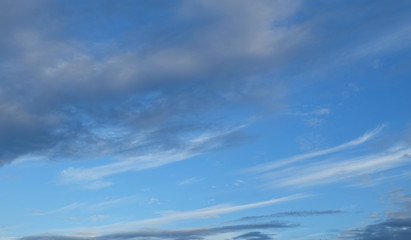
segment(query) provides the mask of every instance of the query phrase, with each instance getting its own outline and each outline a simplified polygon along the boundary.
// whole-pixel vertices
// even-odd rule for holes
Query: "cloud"
[[[136,201],[136,196],[129,196],[131,197],[126,197],[110,199],[104,201],[98,202],[77,202],[55,209],[45,211],[37,210],[31,210],[29,214],[36,216],[43,216],[50,215],[67,212],[71,211],[72,212],[76,210],[85,212],[83,211],[89,212],[87,211],[97,212],[102,210],[106,210],[123,204],[129,204]],[[97,220],[107,216],[100,215],[102,214],[98,214],[90,217],[90,219]],[[157,199],[152,198],[149,202],[156,203]]]
[[[322,150],[304,154],[293,156],[285,159],[273,161],[268,163],[261,164],[250,168],[247,171],[255,173],[259,173],[266,172],[272,170],[292,164],[308,159],[325,155],[344,150],[348,148],[357,146],[367,141],[379,133],[383,129],[384,125],[380,125],[371,131],[367,132],[360,137],[350,141],[334,147]]]
[[[190,185],[201,181],[205,179],[202,178],[193,177],[191,178],[185,179],[179,182],[178,185]]]
[[[34,215],[42,216],[45,215],[49,215],[58,213],[66,211],[75,209],[84,205],[85,205],[85,203],[77,202],[76,203],[70,204],[68,205],[54,210],[46,211],[33,210],[32,213]]]
[[[319,108],[321,109],[314,110],[312,113],[316,115],[327,115],[331,113],[331,110],[328,108]]]
[[[186,143],[180,140],[196,132],[206,132],[214,126],[229,125],[234,118],[249,118],[250,114],[238,116],[242,104],[253,106],[276,99],[277,83],[273,82],[262,88],[258,79],[248,80],[260,66],[266,69],[300,43],[303,35],[297,28],[277,26],[273,29],[272,21],[281,21],[293,15],[299,8],[298,2],[289,3],[285,1],[263,1],[251,4],[246,1],[182,1],[168,6],[168,14],[161,14],[165,6],[150,7],[150,14],[158,14],[165,18],[165,23],[154,22],[147,28],[149,18],[144,18],[146,6],[128,1],[126,5],[107,2],[85,4],[94,14],[108,16],[113,22],[103,24],[75,5],[59,4],[44,0],[22,6],[19,1],[2,1],[0,8],[7,9],[7,14],[2,14],[0,32],[3,37],[1,41],[0,70],[0,103],[0,166],[18,159],[37,155],[49,160],[65,158],[87,159],[110,155],[115,156],[156,149],[169,150]],[[90,37],[89,29],[101,34],[100,38]],[[94,188],[109,185],[105,182],[98,182]],[[109,24],[116,25],[117,32],[108,28]],[[145,21],[135,21],[140,14]],[[167,36],[172,31],[175,36]]]
[[[390,200],[392,208],[386,213],[390,218],[395,219],[406,219],[410,218],[411,214],[411,194],[409,193],[403,193],[402,189],[398,189],[400,190],[393,190],[391,193],[391,198]]]
[[[330,183],[340,181],[344,181],[351,178],[368,174],[373,174],[395,168],[409,163],[411,156],[411,148],[404,146],[398,146],[382,152],[343,160],[334,160],[322,161],[304,164],[277,171],[272,171],[265,174],[261,177],[269,184],[270,187],[284,187],[289,186],[302,187]]]
[[[114,198],[99,202],[88,204],[88,207],[92,210],[104,210],[108,208],[110,208],[114,206],[124,204],[128,204],[133,202],[137,199],[136,198],[135,196],[130,196],[128,197]]]
[[[411,172],[407,171],[391,174],[384,172],[380,174],[365,174],[358,177],[354,182],[354,183],[348,185],[348,186],[353,187],[357,187],[362,188],[376,186],[380,184],[384,181],[405,178],[411,176]]]
[[[237,135],[238,131],[247,125],[243,124],[226,129],[222,129],[218,132],[210,132],[199,135],[186,140],[183,146],[165,151],[160,151],[138,156],[124,157],[124,159],[108,164],[90,168],[69,168],[61,172],[61,182],[65,184],[78,184],[89,189],[97,189],[108,186],[112,183],[102,180],[102,179],[109,176],[130,171],[139,171],[162,166],[171,163],[188,159],[213,149],[215,149],[239,140]]]
[[[207,228],[186,229],[178,230],[161,230],[159,229],[143,230],[135,232],[128,232],[111,234],[94,237],[83,237],[67,236],[55,235],[31,236],[20,238],[20,240],[93,240],[134,239],[162,239],[185,240],[200,240],[206,237],[226,233],[240,232],[249,230],[262,229],[272,230],[275,229],[292,228],[298,225],[279,222],[271,222],[269,223],[235,225],[221,226],[223,227]],[[235,239],[253,239],[257,240],[270,239],[268,235],[257,232],[249,232],[251,233],[246,233],[234,238]]]
[[[75,233],[75,235],[67,236],[52,236],[54,237],[64,239],[71,239],[71,237],[81,239],[96,239],[90,236],[100,236],[109,235],[114,232],[121,232],[130,231],[130,229],[144,229],[149,227],[165,225],[179,221],[190,219],[196,219],[215,218],[221,215],[274,204],[306,198],[309,196],[301,193],[294,195],[278,198],[266,201],[240,205],[217,205],[210,207],[184,212],[170,211],[163,213],[161,217],[128,222],[121,222],[107,225],[78,229],[61,229],[55,231],[62,232],[66,232]],[[116,199],[94,204],[76,203],[68,205],[58,209],[45,212],[36,212],[35,215],[49,215],[75,209],[79,207],[84,206],[92,210],[100,209],[108,205],[117,204],[129,199],[123,198],[121,199]],[[254,229],[258,229],[265,226],[290,227],[295,226],[291,224],[276,222],[271,222],[267,225],[263,224],[251,224],[227,226],[219,228],[213,228],[210,232],[214,231],[220,233],[231,231],[240,231]],[[327,214],[324,212],[316,212],[304,213],[290,212],[288,213],[278,213],[281,214],[299,215],[318,214]],[[106,215],[97,214],[89,217],[90,220],[95,221],[107,218]],[[258,217],[248,217],[237,221],[255,220],[253,218],[258,218],[262,219],[269,218],[268,216],[262,216]],[[44,235],[41,239],[53,238],[50,236]],[[139,231],[138,234],[140,234],[145,231]],[[86,235],[86,237],[79,237]]]
[[[411,218],[406,219],[390,219],[381,223],[369,225],[365,229],[357,231],[355,234],[356,239],[363,240],[404,240],[408,239],[411,235]]]
[[[106,215],[98,214],[99,215],[94,215],[89,217],[90,220],[92,221],[96,221],[101,220],[107,218],[107,217]]]
[[[233,238],[235,240],[269,240],[274,238],[270,237],[274,234],[266,234],[259,232],[248,232],[250,233],[246,233]]]
[[[129,154],[156,149],[169,150],[186,142],[180,141],[194,132],[206,132],[216,126],[227,126],[235,119],[246,119],[263,111],[275,109],[286,91],[289,66],[312,67],[311,59],[318,59],[328,64],[329,58],[340,59],[342,52],[333,53],[338,49],[361,47],[376,39],[377,41],[368,52],[382,52],[378,49],[390,49],[388,42],[406,42],[407,30],[403,30],[398,22],[383,11],[379,16],[380,25],[368,23],[340,16],[367,7],[369,3],[350,3],[345,7],[331,3],[324,4],[325,14],[317,14],[318,9],[302,1],[196,1],[178,1],[174,3],[144,3],[129,1],[120,4],[110,1],[88,2],[81,6],[74,3],[59,4],[48,0],[41,0],[22,5],[20,1],[1,1],[0,9],[7,9],[0,18],[0,84],[0,150],[0,166],[16,160],[37,155],[46,160],[99,158],[109,156],[122,158],[122,154]],[[346,43],[344,36],[355,34],[360,41]],[[376,10],[398,5],[378,2]],[[392,29],[396,29],[389,40],[378,40]],[[340,22],[343,18],[347,27],[334,29]],[[97,182],[93,188],[105,186],[108,182]],[[326,109],[319,109],[318,115],[328,114]],[[303,6],[306,18],[299,18]],[[397,15],[407,16],[406,8]],[[364,18],[370,19],[371,10]]]
[[[362,228],[355,228],[347,230],[341,233],[338,239],[347,240],[405,240],[410,238],[411,234],[411,194],[406,194],[401,191],[403,190],[396,190],[391,192],[391,208],[385,215],[387,216],[377,220],[377,223],[370,224]]]
[[[174,223],[178,221],[190,219],[198,219],[215,218],[222,214],[226,214],[234,212],[243,211],[243,210],[261,207],[278,203],[286,202],[306,198],[310,196],[303,194],[297,194],[265,201],[241,205],[217,205],[210,207],[189,211],[183,212],[172,211],[167,213],[160,217],[148,219],[126,222],[121,222],[107,225],[92,227],[85,229],[66,229],[60,230],[66,232],[83,232],[95,235],[108,234],[106,233],[115,232],[127,231],[133,229],[143,228],[156,226],[163,225],[173,222]]]
[[[317,210],[312,210],[310,211],[295,211],[283,212],[275,213],[267,215],[255,216],[249,216],[241,218],[237,220],[234,220],[234,222],[263,220],[272,218],[293,217],[303,217],[319,215],[327,215],[344,213],[344,211],[338,210],[325,210],[321,211]]]

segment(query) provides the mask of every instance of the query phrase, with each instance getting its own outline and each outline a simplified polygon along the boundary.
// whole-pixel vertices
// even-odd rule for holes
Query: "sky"
[[[411,234],[411,1],[403,0],[291,0],[146,0],[0,0],[0,240],[355,240],[410,240]]]

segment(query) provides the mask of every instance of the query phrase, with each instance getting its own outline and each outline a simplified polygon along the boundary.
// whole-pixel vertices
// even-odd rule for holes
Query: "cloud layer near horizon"
[[[156,229],[148,230],[144,230],[136,232],[129,232],[106,235],[95,237],[85,237],[65,236],[53,235],[33,236],[21,238],[20,240],[92,240],[137,239],[161,239],[184,240],[200,240],[210,236],[227,233],[234,233],[252,230],[277,229],[292,228],[298,225],[279,222],[271,222],[269,223],[248,224],[238,225],[230,225],[221,227],[175,230],[162,230]],[[256,239],[260,240],[267,239],[272,239],[269,235],[258,232],[259,233],[253,231],[235,237],[232,239]]]

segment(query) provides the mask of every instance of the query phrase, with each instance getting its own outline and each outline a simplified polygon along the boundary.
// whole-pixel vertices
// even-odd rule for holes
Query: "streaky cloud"
[[[262,176],[262,177],[270,187],[274,188],[279,187],[287,187],[291,186],[298,187],[303,187],[323,184],[346,180],[350,178],[367,174],[372,174],[388,170],[409,163],[411,158],[411,148],[404,146],[398,146],[379,153],[362,156],[339,161],[331,160],[302,165],[293,167],[280,171],[272,171]]]
[[[337,146],[322,150],[304,154],[293,156],[282,160],[278,160],[263,164],[258,165],[250,168],[247,171],[255,173],[260,173],[269,171],[308,159],[325,155],[337,152],[352,147],[359,145],[367,141],[379,133],[384,127],[384,125],[380,125],[371,131],[367,132],[361,136],[355,139]]]
[[[344,211],[340,210],[321,210],[323,211],[315,210],[306,210],[304,211],[296,211],[280,212],[267,215],[255,216],[248,216],[232,221],[233,222],[251,221],[262,220],[272,218],[294,217],[303,217],[319,215],[328,215],[344,213]]]
[[[178,230],[168,230],[154,229],[142,230],[134,232],[122,232],[92,237],[84,237],[57,235],[47,235],[29,236],[18,239],[20,240],[114,240],[125,239],[123,240],[134,239],[145,239],[149,238],[162,239],[185,240],[199,240],[205,237],[226,233],[242,232],[242,231],[262,229],[274,229],[293,228],[299,225],[282,222],[269,222],[267,223],[235,225],[221,226],[223,227],[205,228],[186,229]],[[269,235],[253,232],[249,232],[233,238],[234,240],[239,239],[255,239],[255,237],[260,237],[256,239],[272,239],[267,236]]]
[[[89,189],[97,189],[109,186],[112,184],[102,179],[109,176],[130,171],[140,171],[148,169],[160,167],[164,165],[188,159],[204,153],[210,150],[222,147],[226,144],[236,140],[231,140],[229,139],[243,128],[247,126],[247,124],[241,124],[239,125],[231,126],[225,129],[221,129],[217,132],[206,132],[194,137],[188,138],[185,143],[178,147],[170,150],[153,152],[144,155],[129,157],[125,157],[119,161],[99,166],[88,168],[75,168],[71,167],[62,171],[60,175],[60,181],[65,184],[73,184],[82,186]]]
[[[84,229],[62,229],[58,231],[63,232],[87,232],[92,233],[95,235],[108,234],[106,233],[115,232],[126,231],[130,229],[146,228],[154,226],[165,225],[169,223],[183,220],[194,219],[201,219],[214,218],[219,216],[219,215],[246,210],[247,209],[262,207],[278,203],[292,201],[309,197],[309,195],[305,194],[297,194],[289,196],[258,202],[248,204],[238,205],[230,206],[232,205],[216,205],[211,207],[194,210],[191,211],[181,212],[172,211],[172,212],[163,216],[155,218],[140,220],[128,222],[123,222],[106,225],[91,227]]]
[[[33,215],[41,216],[44,215],[49,215],[58,213],[75,209],[79,207],[84,205],[85,203],[80,202],[76,202],[60,208],[54,210],[46,211],[33,210],[31,213]]]
[[[274,238],[270,237],[274,235],[275,234],[266,234],[259,232],[249,232],[244,234],[243,234],[233,238],[233,240],[269,240]]]

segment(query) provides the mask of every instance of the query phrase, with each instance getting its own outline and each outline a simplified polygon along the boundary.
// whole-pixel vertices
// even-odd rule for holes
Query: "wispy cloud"
[[[31,214],[34,215],[40,216],[45,215],[50,215],[66,211],[76,209],[80,207],[85,205],[85,203],[83,202],[76,202],[60,208],[53,210],[46,211],[34,210],[31,211]]]
[[[314,116],[329,115],[331,112],[331,110],[332,109],[323,107],[324,108],[317,108],[313,110],[307,111],[302,111],[288,112],[287,114],[295,116],[300,116],[305,117]]]
[[[247,171],[254,173],[260,173],[265,172],[289,165],[298,162],[308,159],[325,155],[344,150],[345,149],[359,145],[367,141],[379,133],[383,129],[384,125],[380,125],[371,131],[367,132],[360,137],[353,140],[334,147],[322,150],[304,154],[293,156],[285,159],[273,161],[268,163],[262,164],[249,168]]]
[[[261,207],[278,203],[286,202],[306,198],[310,196],[306,194],[297,194],[265,201],[241,205],[217,205],[210,207],[195,210],[184,212],[179,212],[173,211],[163,214],[163,216],[155,218],[140,220],[128,222],[123,222],[106,225],[102,226],[92,227],[85,229],[63,229],[60,231],[79,232],[86,232],[94,235],[98,235],[112,232],[127,231],[131,229],[136,229],[156,226],[163,225],[173,222],[190,219],[198,219],[215,218],[222,214],[226,214],[234,212],[241,211],[253,208]]]
[[[409,171],[404,171],[404,172],[392,174],[386,173],[382,173],[378,175],[373,176],[375,175],[368,174],[362,175],[355,179],[354,183],[348,185],[348,187],[356,187],[360,188],[371,187],[376,186],[380,184],[384,181],[387,181],[397,179],[406,178],[411,176],[411,172]]]
[[[233,240],[269,240],[274,238],[270,237],[275,235],[273,234],[266,234],[259,232],[248,232],[250,233],[246,233],[233,238]]]
[[[96,211],[100,210],[107,209],[116,205],[119,205],[129,203],[135,201],[135,197],[133,196],[131,197],[127,197],[111,199],[105,201],[97,202],[76,202],[56,209],[44,211],[38,210],[31,210],[30,213],[31,215],[40,216],[47,215],[51,215],[60,213],[70,211],[81,208],[82,211]],[[98,216],[100,215],[95,215]]]
[[[411,29],[408,21],[403,25],[398,26],[395,28],[386,30],[385,34],[383,34],[377,38],[373,39],[366,43],[364,43],[351,50],[347,55],[347,57],[366,57],[371,55],[376,55],[382,52],[397,51],[405,46],[410,39]]]
[[[202,178],[193,177],[191,178],[185,179],[179,182],[178,185],[189,185],[205,180]]]
[[[266,180],[267,184],[271,187],[283,187],[290,186],[301,187],[315,185],[347,180],[353,177],[360,176],[366,174],[372,174],[384,171],[409,163],[411,158],[411,148],[404,146],[403,147],[399,146],[379,153],[352,158],[345,160],[331,160],[304,164],[277,171],[272,171],[263,175],[262,178]]]
[[[211,228],[199,228],[191,229],[171,230],[153,229],[130,232],[123,232],[93,237],[81,237],[65,235],[46,235],[30,236],[21,238],[18,240],[103,240],[122,239],[126,240],[139,239],[153,239],[194,240],[200,240],[210,236],[215,236],[220,234],[242,232],[252,230],[260,230],[267,229],[271,230],[276,229],[293,228],[299,225],[280,222],[271,222],[269,223],[249,224],[237,225],[233,225]],[[260,240],[270,239],[267,234],[253,232],[249,232],[233,238],[234,240],[239,239],[256,239]]]
[[[90,189],[97,189],[111,185],[111,183],[102,179],[109,176],[129,171],[139,171],[158,167],[175,162],[185,160],[204,153],[212,149],[218,148],[231,143],[230,137],[238,132],[248,124],[242,124],[223,129],[218,132],[207,132],[195,137],[190,138],[183,144],[177,148],[165,151],[160,151],[135,157],[127,157],[123,160],[118,161],[114,163],[99,166],[90,168],[69,168],[62,171],[60,181],[65,184],[77,184]]]
[[[295,217],[303,217],[319,215],[328,215],[344,213],[344,211],[340,210],[313,210],[307,211],[309,210],[306,210],[302,211],[296,211],[280,212],[267,215],[255,216],[250,216],[244,217],[230,222],[252,221],[263,220],[264,220],[272,218]]]
[[[104,219],[108,217],[107,215],[97,214],[99,215],[94,215],[89,217],[90,220],[92,221],[96,221]]]
[[[104,201],[93,203],[88,204],[87,207],[92,210],[100,210],[105,209],[118,205],[134,202],[136,199],[136,197],[134,196],[129,196],[131,197],[126,197],[109,199]]]

